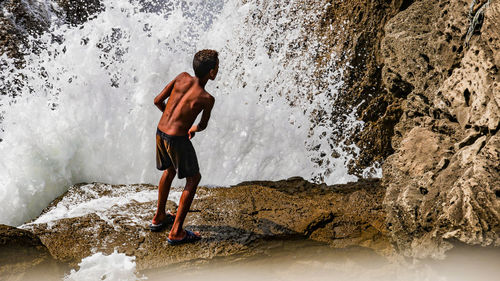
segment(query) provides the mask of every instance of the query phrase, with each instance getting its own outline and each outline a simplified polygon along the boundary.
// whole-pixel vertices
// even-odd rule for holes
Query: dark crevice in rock
[[[478,150],[477,150],[476,154],[479,154],[481,151],[485,146],[487,142],[488,141],[484,140],[480,142]]]
[[[462,140],[458,143],[456,145],[456,149],[458,150],[466,146],[468,146],[474,144],[478,138],[479,139],[481,137],[481,133],[476,131],[474,131],[468,135]]]
[[[425,54],[420,54],[420,58],[421,56],[428,65],[430,62],[430,61],[429,57]]]
[[[403,11],[410,7],[411,4],[413,4],[414,0],[403,0],[399,9],[399,11]]]
[[[332,213],[327,213],[329,214],[325,214],[311,222],[306,228],[305,234],[308,238],[312,234],[317,230],[323,228],[334,220],[334,214]]]
[[[468,88],[467,87],[464,91],[464,93],[463,93],[466,105],[466,106],[470,106],[470,98],[471,94]]]
[[[460,67],[461,63],[459,59],[457,58],[458,61],[453,64],[449,70],[448,68],[448,76],[451,76],[453,72],[453,70],[459,67]]]
[[[495,129],[490,131],[489,132],[490,135],[495,135],[500,129],[500,122]]]
[[[419,190],[422,195],[427,195],[428,193],[428,189],[424,187],[420,187]]]
[[[401,76],[397,73],[392,80],[391,83],[392,87],[390,88],[390,92],[395,96],[399,98],[405,98],[413,91],[414,87],[411,83],[408,82],[403,80]]]
[[[449,121],[454,123],[458,123],[458,119],[456,117],[449,113],[441,110],[436,111],[439,112],[439,117],[434,117],[437,119],[445,118],[445,119],[449,120]]]
[[[421,93],[416,93],[416,97],[417,95],[426,105],[430,105],[431,103],[428,97],[425,95]]]

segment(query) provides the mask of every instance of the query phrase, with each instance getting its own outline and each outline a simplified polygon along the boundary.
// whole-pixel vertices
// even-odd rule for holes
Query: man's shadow
[[[267,219],[258,218],[251,228],[256,228],[259,230],[253,230],[235,227],[227,225],[196,225],[190,226],[190,228],[201,233],[205,241],[209,243],[228,242],[247,246],[258,240],[263,240],[304,239],[308,238],[303,234],[295,231],[291,229]]]

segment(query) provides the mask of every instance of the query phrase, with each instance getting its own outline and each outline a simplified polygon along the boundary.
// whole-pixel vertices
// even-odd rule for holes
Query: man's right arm
[[[165,103],[164,101],[170,96],[175,83],[175,80],[177,79],[174,79],[165,87],[159,95],[155,97],[154,102],[154,103],[159,109],[159,110],[163,112],[165,109]]]

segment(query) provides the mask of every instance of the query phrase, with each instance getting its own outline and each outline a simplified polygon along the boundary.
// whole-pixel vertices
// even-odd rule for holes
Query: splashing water
[[[145,280],[148,278],[139,278],[135,273],[136,264],[135,261],[135,257],[129,257],[122,253],[117,253],[116,251],[109,255],[105,255],[101,253],[97,253],[91,256],[85,258],[77,265],[81,268],[77,271],[73,269],[63,280],[66,281],[83,281],[87,280],[91,281],[98,280],[113,280],[128,281]]]
[[[37,39],[37,51],[25,54],[26,68],[16,69],[12,60],[2,55],[0,72],[5,85],[13,85],[22,76],[22,81],[14,90],[16,98],[3,96],[0,105],[4,119],[0,125],[0,223],[18,225],[37,216],[53,199],[67,190],[70,185],[81,182],[134,183],[157,183],[161,173],[155,169],[155,129],[161,114],[152,103],[153,99],[169,81],[182,71],[192,72],[191,59],[198,49],[211,48],[220,51],[220,70],[217,79],[208,83],[207,90],[217,99],[208,128],[193,139],[200,163],[203,185],[230,185],[246,180],[268,179],[273,180],[296,176],[332,184],[356,180],[355,176],[349,175],[345,164],[351,155],[345,151],[357,151],[356,146],[334,147],[328,134],[336,128],[327,112],[335,101],[337,89],[341,86],[342,70],[335,65],[335,54],[328,54],[328,63],[319,65],[316,58],[324,52],[318,39],[314,37],[315,15],[325,8],[321,0],[314,4],[290,0],[261,1],[257,0],[242,1],[230,0],[206,1],[159,1],[149,6],[133,1],[104,0],[105,10],[84,24],[76,27],[54,23],[53,29]],[[346,111],[351,123],[343,127],[360,125],[354,116]],[[332,149],[342,152],[334,156]]]

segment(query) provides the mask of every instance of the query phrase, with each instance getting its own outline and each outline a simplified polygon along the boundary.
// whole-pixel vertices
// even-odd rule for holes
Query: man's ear
[[[211,69],[209,72],[209,76],[211,80],[214,80],[216,76],[217,72],[216,73],[216,69]]]

